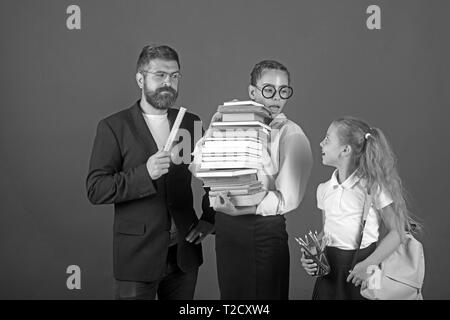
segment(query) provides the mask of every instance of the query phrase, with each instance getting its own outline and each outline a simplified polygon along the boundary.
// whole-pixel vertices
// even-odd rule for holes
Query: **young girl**
[[[317,278],[312,299],[364,299],[360,294],[360,285],[370,276],[367,272],[369,266],[378,265],[395,250],[405,239],[405,231],[409,233],[416,224],[410,216],[406,206],[402,184],[395,165],[395,156],[386,138],[380,129],[371,127],[360,119],[346,117],[334,121],[330,126],[324,139],[321,143],[323,164],[336,168],[330,180],[319,185],[317,189],[317,206],[323,211],[324,234],[331,236],[331,242],[324,251],[331,267],[330,274]],[[359,243],[364,202],[368,192],[372,197],[372,204],[367,218],[360,250],[354,267],[351,271],[352,261]],[[301,258],[302,264],[308,274],[313,275],[318,266],[311,259],[307,259],[303,253]],[[384,230],[382,237],[378,236],[380,231]]]

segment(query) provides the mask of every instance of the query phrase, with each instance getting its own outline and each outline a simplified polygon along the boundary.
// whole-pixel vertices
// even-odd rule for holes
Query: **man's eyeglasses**
[[[152,77],[156,80],[161,82],[164,81],[169,75],[169,78],[173,81],[178,81],[181,77],[181,73],[178,71],[172,73],[168,73],[163,71],[159,71],[155,72],[145,70],[141,72],[143,73],[147,73],[152,74]]]
[[[269,99],[273,98],[276,94],[277,93],[277,89],[272,85],[268,84],[260,88],[256,85],[255,87],[260,90],[264,98]],[[280,98],[285,100],[290,98],[293,94],[293,88],[289,86],[282,86],[280,87],[279,87],[278,91]]]

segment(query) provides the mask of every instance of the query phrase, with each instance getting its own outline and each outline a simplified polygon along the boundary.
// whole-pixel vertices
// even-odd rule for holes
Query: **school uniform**
[[[330,180],[319,185],[317,189],[317,205],[324,213],[324,233],[330,235],[332,241],[324,250],[331,268],[330,273],[325,276],[317,278],[313,294],[313,299],[352,299],[364,299],[360,294],[360,287],[355,287],[353,283],[346,281],[352,266],[351,265],[354,255],[357,249],[366,194],[365,181],[356,175],[356,171],[352,174],[341,184],[337,181],[337,170],[335,170]],[[379,228],[380,222],[377,211],[389,205],[393,202],[386,190],[380,189],[372,196],[372,205],[368,213],[361,246],[358,256],[357,262],[363,261],[375,251],[379,235]]]

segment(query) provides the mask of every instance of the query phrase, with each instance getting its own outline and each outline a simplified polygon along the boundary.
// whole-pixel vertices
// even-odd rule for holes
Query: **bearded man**
[[[155,299],[157,295],[159,300],[182,299],[193,299],[199,267],[203,263],[201,241],[214,230],[214,211],[209,205],[209,198],[207,188],[202,200],[202,214],[199,220],[193,207],[193,198],[191,186],[191,174],[188,169],[189,163],[179,163],[171,158],[171,153],[163,150],[178,112],[173,107],[178,95],[178,87],[181,76],[179,59],[176,51],[168,46],[145,46],[142,51],[137,62],[136,82],[141,90],[141,98],[131,107],[109,116],[98,123],[97,133],[94,141],[86,183],[88,200],[94,204],[114,204],[113,251],[113,263],[116,299]],[[191,137],[191,151],[195,144],[194,135],[195,122],[200,121],[197,115],[186,112],[180,126],[180,130],[187,130]],[[190,150],[181,150],[190,154]]]

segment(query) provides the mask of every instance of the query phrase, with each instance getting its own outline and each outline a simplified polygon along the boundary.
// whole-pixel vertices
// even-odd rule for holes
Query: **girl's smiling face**
[[[321,141],[320,145],[322,149],[322,164],[330,166],[337,167],[342,164],[343,158],[343,153],[345,149],[345,145],[342,145],[339,139],[338,132],[338,128],[335,124],[331,124],[327,132],[326,137]]]

